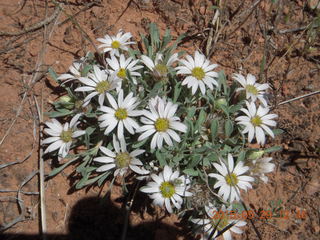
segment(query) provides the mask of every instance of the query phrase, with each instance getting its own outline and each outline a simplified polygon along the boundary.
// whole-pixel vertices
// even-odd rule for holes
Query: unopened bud
[[[72,98],[67,95],[63,95],[65,96],[60,97],[59,101],[66,103],[70,103],[72,100]]]
[[[228,104],[226,99],[225,98],[221,98],[217,100],[216,100],[215,104],[216,102],[216,107],[220,109],[222,105],[223,106],[227,106]]]
[[[260,158],[263,156],[264,152],[265,151],[261,150],[259,151],[255,151],[251,152],[248,156],[248,159],[253,160]]]

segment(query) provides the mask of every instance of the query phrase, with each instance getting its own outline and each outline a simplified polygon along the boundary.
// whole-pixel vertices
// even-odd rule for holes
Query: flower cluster
[[[240,227],[245,226],[245,222],[226,218],[217,220],[212,219],[212,211],[218,209],[234,209],[233,202],[241,200],[241,192],[251,188],[257,178],[267,183],[267,173],[272,172],[275,166],[269,157],[263,157],[264,153],[273,151],[250,149],[250,145],[245,145],[244,134],[248,134],[248,143],[255,139],[263,148],[266,142],[266,132],[271,138],[275,135],[271,128],[275,126],[276,113],[271,115],[264,92],[269,88],[269,84],[259,84],[253,75],[248,74],[246,78],[239,74],[235,74],[233,84],[241,84],[240,88],[229,87],[223,72],[216,72],[217,64],[213,64],[205,55],[197,51],[192,55],[182,56],[181,52],[174,52],[178,43],[170,45],[171,37],[168,30],[162,40],[155,24],[150,24],[150,36],[142,37],[141,42],[145,44],[145,53],[130,47],[137,42],[131,40],[131,33],[120,30],[115,36],[109,35],[99,39],[101,52],[95,54],[89,53],[83,58],[74,62],[68,72],[57,76],[51,68],[52,77],[65,89],[67,94],[54,103],[54,110],[49,113],[50,120],[45,123],[48,127],[43,130],[49,137],[41,142],[47,146],[45,152],[57,157],[64,165],[52,175],[56,174],[76,159],[80,162],[76,169],[82,179],[74,186],[79,189],[92,184],[102,185],[109,179],[115,180],[121,178],[124,191],[128,191],[126,186],[134,181],[142,181],[140,191],[149,195],[154,205],[163,207],[170,213],[202,208],[197,202],[201,199],[202,192],[196,191],[194,186],[200,186],[208,192],[214,193],[210,199],[206,199],[207,205],[202,212],[194,212],[197,217],[190,219],[194,224],[203,226],[201,235],[205,238],[211,238],[222,234],[225,239],[231,239],[231,232],[241,233]],[[245,91],[245,95],[235,93]],[[205,183],[205,176],[209,177]],[[199,215],[206,216],[199,219]]]

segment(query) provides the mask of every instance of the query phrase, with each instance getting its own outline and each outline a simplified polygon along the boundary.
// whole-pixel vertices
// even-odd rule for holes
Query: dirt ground
[[[288,219],[254,220],[248,223],[239,239],[320,239],[320,161],[320,93],[284,104],[278,103],[320,90],[320,8],[313,7],[320,1],[286,0],[235,0],[225,1],[189,0],[59,0],[63,12],[56,9],[53,1],[35,0],[0,0],[0,73],[0,228],[7,227],[0,239],[38,239],[41,221],[39,207],[39,134],[38,119],[35,98],[46,112],[53,108],[50,103],[63,94],[55,81],[46,74],[49,66],[59,74],[66,72],[72,61],[95,49],[90,41],[97,43],[96,38],[115,33],[120,29],[131,32],[137,40],[140,33],[146,33],[149,22],[156,22],[163,33],[167,26],[175,37],[183,33],[187,36],[180,47],[190,52],[197,49],[210,54],[210,60],[218,64],[229,76],[233,73],[251,73],[259,77],[260,81],[269,83],[272,87],[268,98],[279,116],[278,125],[284,132],[271,143],[282,146],[283,150],[272,155],[276,166],[275,172],[269,175],[269,183],[261,183],[243,195],[246,205],[256,211],[271,210],[276,215],[280,208],[287,212]],[[102,190],[97,187],[76,191],[71,187],[75,180],[73,165],[45,183],[46,219],[49,239],[120,239],[123,223],[125,218],[120,193],[120,186],[116,184],[110,197],[101,200],[108,190],[108,183]],[[139,207],[149,200],[138,193],[130,216],[127,239],[194,239],[186,223],[178,221],[177,216],[169,216],[158,208],[146,209]],[[45,174],[49,173],[56,162],[45,159]],[[218,22],[212,27],[212,20],[216,10],[219,5],[220,13]],[[8,227],[13,220],[18,223]],[[208,45],[208,38],[212,40]]]

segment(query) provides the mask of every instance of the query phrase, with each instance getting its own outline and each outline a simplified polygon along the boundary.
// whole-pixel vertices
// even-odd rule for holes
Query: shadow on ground
[[[73,208],[69,217],[68,226],[69,234],[65,235],[51,234],[46,235],[46,240],[117,240],[121,239],[121,235],[123,230],[123,226],[125,217],[125,212],[114,205],[111,201],[97,197],[88,197],[80,200]],[[178,236],[183,236],[186,231],[182,231],[177,227],[162,223],[160,221],[146,222],[133,227],[129,222],[125,240],[132,240],[142,239],[146,240],[173,240],[178,239]],[[45,239],[40,235],[12,234],[0,233],[0,240],[39,240]],[[192,238],[184,238],[190,240]]]

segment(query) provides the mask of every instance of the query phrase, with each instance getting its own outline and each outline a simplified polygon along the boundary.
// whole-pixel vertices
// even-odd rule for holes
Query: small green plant
[[[50,178],[77,161],[76,171],[81,178],[74,186],[78,189],[94,184],[101,186],[108,180],[120,179],[125,193],[129,181],[142,181],[140,190],[148,195],[155,205],[164,206],[169,213],[177,212],[181,216],[188,210],[193,210],[192,222],[198,225],[210,225],[201,234],[212,237],[223,234],[225,236],[238,227],[245,225],[244,221],[236,222],[227,216],[219,221],[211,219],[214,209],[233,209],[233,204],[240,200],[240,190],[250,189],[256,177],[268,181],[264,174],[271,172],[274,166],[270,158],[263,158],[264,154],[278,150],[278,147],[263,148],[267,140],[266,134],[273,138],[277,132],[270,129],[276,126],[276,114],[271,114],[264,93],[269,88],[269,84],[259,84],[253,75],[234,74],[230,85],[223,71],[214,71],[219,66],[211,63],[202,53],[196,51],[193,56],[176,51],[183,35],[173,41],[168,29],[162,38],[156,25],[152,23],[148,36],[141,35],[140,49],[129,48],[136,43],[131,41],[132,35],[121,31],[116,35],[97,39],[101,44],[102,53],[89,53],[83,58],[73,63],[68,72],[59,76],[51,69],[50,74],[65,90],[65,95],[53,103],[54,110],[48,113],[51,120],[46,122],[47,127],[43,130],[48,136],[42,143],[48,145],[45,152],[60,160],[61,166],[50,172]],[[255,140],[262,148],[254,149],[248,145]],[[197,218],[205,214],[207,218]]]

